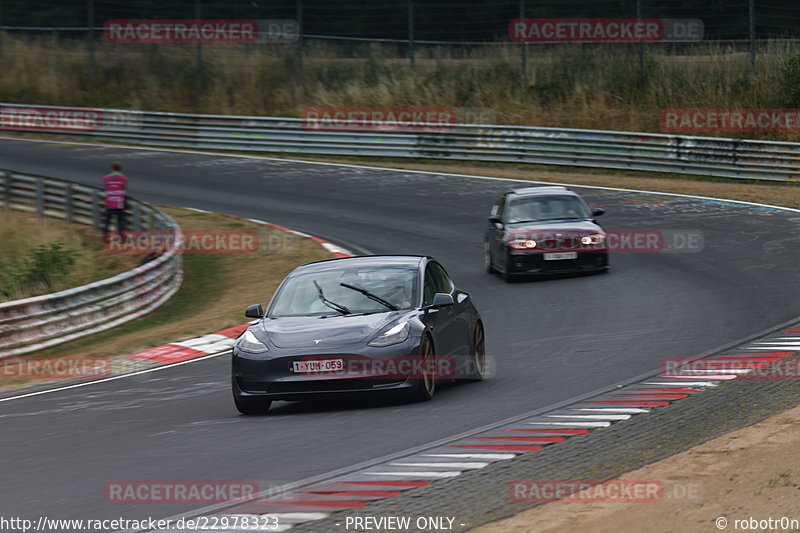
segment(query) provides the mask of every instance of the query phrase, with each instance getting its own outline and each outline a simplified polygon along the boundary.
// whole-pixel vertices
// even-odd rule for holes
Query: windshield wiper
[[[365,289],[345,283],[340,283],[341,286],[345,287],[358,292],[371,299],[383,305],[391,310],[395,311],[399,308],[386,300],[377,296],[370,292]]]
[[[326,298],[324,294],[323,290],[316,280],[312,280],[318,290],[318,296],[321,301],[328,307],[337,311],[344,315],[350,314],[351,312],[348,308],[344,306],[331,301]]]

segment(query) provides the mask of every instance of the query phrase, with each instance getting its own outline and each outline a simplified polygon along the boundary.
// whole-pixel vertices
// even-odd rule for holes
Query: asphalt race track
[[[482,236],[488,209],[498,194],[516,185],[505,181],[208,155],[0,140],[0,167],[98,185],[111,160],[120,160],[130,178],[130,194],[144,201],[186,206],[259,218],[325,237],[343,245],[373,253],[430,254],[442,261],[459,287],[472,293],[486,322],[488,354],[496,361],[496,375],[482,383],[441,387],[432,403],[410,404],[392,400],[273,404],[270,416],[239,417],[229,392],[229,360],[224,356],[132,378],[0,403],[0,516],[65,518],[164,517],[189,510],[192,506],[112,505],[104,500],[103,485],[114,480],[255,480],[263,487],[301,480],[419,445],[597,390],[658,368],[661,358],[696,355],[758,332],[800,315],[797,285],[798,213],[649,194],[575,188],[592,204],[608,210],[600,220],[607,229],[666,229],[703,231],[705,246],[700,253],[613,254],[610,274],[507,284],[482,271]],[[263,299],[260,295],[242,294],[242,308]]]

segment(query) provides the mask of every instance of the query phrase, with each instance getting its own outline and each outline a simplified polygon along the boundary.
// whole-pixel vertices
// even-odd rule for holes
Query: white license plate
[[[559,253],[544,253],[543,259],[548,261],[557,260],[562,260],[577,259],[577,252],[561,252]]]
[[[331,372],[344,370],[344,364],[343,359],[333,359],[329,360],[320,360],[298,361],[292,362],[292,371],[299,373]]]

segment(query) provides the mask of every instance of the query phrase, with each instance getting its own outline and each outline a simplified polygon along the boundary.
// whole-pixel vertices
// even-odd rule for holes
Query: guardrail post
[[[415,54],[414,31],[414,0],[407,0],[407,19],[408,47],[408,53],[409,65],[411,72],[414,72],[415,66]]]
[[[90,204],[91,202],[91,210],[92,224],[95,230],[101,230],[100,213],[100,196],[99,191],[92,190]]]
[[[198,40],[196,43],[196,73],[195,71],[196,80],[197,100],[201,100],[204,87],[204,65],[202,41]],[[201,0],[195,0],[195,20],[200,21],[202,17],[202,13]]]
[[[2,186],[3,193],[4,205],[6,209],[10,209],[11,205],[11,177],[9,173],[5,172],[0,172],[0,178],[3,182],[3,188]]]
[[[303,34],[304,30],[303,17],[303,0],[296,0],[296,18],[298,25],[298,38],[295,47],[295,83],[298,88],[302,90],[303,88],[303,47]]]
[[[132,211],[133,219],[132,226],[135,231],[140,231],[143,229],[142,224],[142,216],[141,207],[138,203],[134,203]]]
[[[527,51],[525,42],[520,42],[519,46],[520,66],[520,75],[523,81],[523,83],[527,83]],[[526,15],[525,12],[525,0],[520,0],[519,5],[519,18],[524,19]]]
[[[36,213],[37,217],[42,218],[44,217],[44,180],[40,178],[37,178],[36,181],[35,200],[36,206]]]
[[[95,24],[94,15],[94,0],[87,0],[87,38],[88,60],[88,68],[90,75],[95,73],[95,43],[94,28]]]
[[[74,212],[73,185],[71,182],[66,184],[65,189],[65,221],[69,224],[73,223],[74,219]]]
[[[750,57],[751,75],[755,77],[756,71],[756,41],[755,0],[749,0],[749,49]]]

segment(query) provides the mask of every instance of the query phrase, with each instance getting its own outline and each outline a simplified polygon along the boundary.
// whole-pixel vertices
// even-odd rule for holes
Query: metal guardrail
[[[0,303],[0,358],[28,353],[111,328],[149,313],[167,301],[180,287],[183,275],[180,251],[183,237],[176,222],[166,214],[130,197],[127,217],[134,230],[158,230],[173,233],[175,237],[169,250],[138,267],[104,280],[58,292],[9,302]],[[0,200],[5,208],[33,213],[40,217],[52,217],[71,223],[89,224],[99,230],[103,213],[103,191],[76,183],[0,169]]]
[[[416,131],[391,127],[377,131],[333,131],[323,128],[311,128],[300,118],[200,115],[106,109],[83,109],[94,117],[88,123],[74,127],[69,118],[59,121],[57,107],[0,103],[0,130],[23,130],[27,133],[54,133],[85,139],[149,146],[279,153],[444,159],[525,163],[694,174],[720,177],[784,181],[800,179],[800,143],[611,131],[492,125],[452,125],[432,124]],[[42,119],[51,110],[54,119],[48,121]]]

